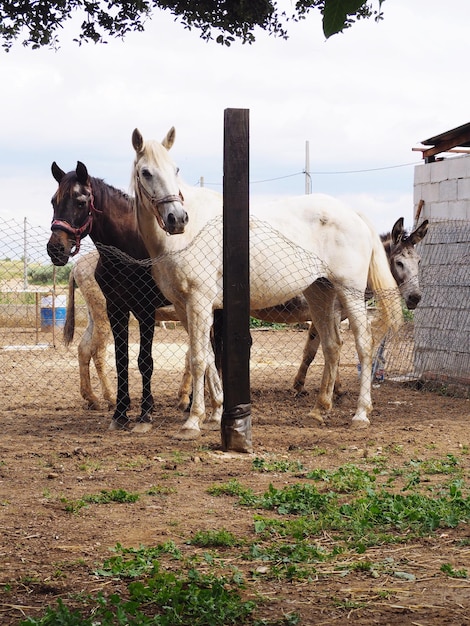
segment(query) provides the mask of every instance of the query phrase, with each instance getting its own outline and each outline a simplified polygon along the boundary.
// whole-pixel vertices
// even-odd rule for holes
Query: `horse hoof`
[[[365,418],[353,418],[351,422],[351,427],[355,428],[356,429],[365,429],[369,427],[370,426],[370,422],[368,418],[367,417]]]
[[[152,430],[152,423],[147,421],[140,421],[135,423],[135,424],[131,430],[132,433],[137,433],[139,434],[146,433]]]
[[[189,441],[198,439],[201,435],[201,434],[200,430],[196,429],[191,429],[187,428],[185,429],[181,429],[174,437],[175,439],[183,441]]]
[[[87,410],[95,411],[100,409],[100,404],[98,400],[89,400],[87,403]]]
[[[220,422],[216,421],[209,420],[209,421],[204,422],[201,427],[205,430],[216,431],[216,430],[220,430],[221,425]]]
[[[177,405],[178,410],[179,410],[182,412],[188,412],[190,408],[190,402],[189,397],[186,401],[186,399],[180,399]]]
[[[108,430],[112,431],[119,430],[129,431],[130,430],[129,426],[130,422],[130,420],[125,421],[127,422],[122,422],[112,419],[112,420],[108,428]]]
[[[313,410],[308,415],[308,417],[313,418],[313,419],[316,423],[316,425],[320,426],[324,426],[325,422],[324,418],[319,411]]]

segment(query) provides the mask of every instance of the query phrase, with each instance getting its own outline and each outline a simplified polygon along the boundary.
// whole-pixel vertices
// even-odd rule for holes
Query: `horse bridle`
[[[179,202],[184,206],[184,197],[180,189],[178,195],[171,194],[158,198],[154,195],[150,194],[143,184],[138,173],[136,173],[136,179],[140,190],[150,203],[157,209],[157,213],[156,218],[162,230],[166,230],[163,220],[158,210],[158,206],[173,202]]]
[[[86,189],[90,195],[90,203],[87,217],[84,223],[79,227],[75,227],[65,220],[53,219],[51,225],[51,231],[60,230],[71,236],[74,240],[75,249],[70,252],[69,256],[72,257],[79,253],[81,241],[86,235],[91,233],[93,222],[93,213],[98,211],[94,205],[94,198],[91,187],[86,187]]]

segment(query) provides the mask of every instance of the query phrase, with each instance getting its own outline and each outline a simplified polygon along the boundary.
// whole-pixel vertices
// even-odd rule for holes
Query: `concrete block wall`
[[[470,220],[470,155],[457,156],[459,157],[445,158],[429,164],[424,163],[415,167],[414,184],[414,200],[415,214],[420,200],[424,200],[424,205],[419,219],[427,219],[431,221],[462,220]]]
[[[446,385],[450,382],[463,386],[470,393],[470,154],[420,165],[415,168],[414,192],[415,213],[421,199],[425,201],[418,222],[429,218],[430,224],[429,233],[417,248],[421,255],[420,278],[423,296],[414,316],[414,373],[423,380],[432,380]]]

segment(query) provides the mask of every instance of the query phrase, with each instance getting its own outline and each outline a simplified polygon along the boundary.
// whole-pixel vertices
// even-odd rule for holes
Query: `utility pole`
[[[305,194],[308,195],[312,193],[312,189],[310,171],[310,166],[309,143],[308,139],[305,144],[305,172],[304,170],[305,176]]]

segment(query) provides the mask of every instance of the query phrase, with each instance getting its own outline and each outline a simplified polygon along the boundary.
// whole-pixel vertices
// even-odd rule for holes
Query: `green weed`
[[[243,543],[236,538],[233,534],[225,529],[219,529],[221,530],[198,531],[188,543],[202,547],[231,547],[240,545]]]
[[[90,494],[78,500],[72,501],[62,498],[61,501],[65,503],[65,509],[67,512],[76,513],[82,508],[88,504],[108,504],[112,502],[115,503],[135,503],[140,497],[138,493],[129,493],[121,489],[117,490],[103,490],[98,494]]]

